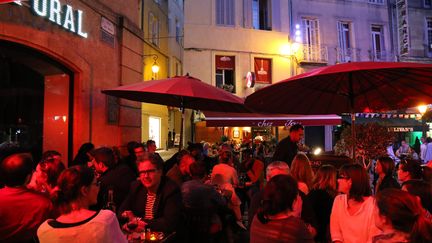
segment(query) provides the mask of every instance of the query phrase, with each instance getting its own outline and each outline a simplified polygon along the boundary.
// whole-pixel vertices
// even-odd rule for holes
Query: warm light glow
[[[157,240],[156,239],[155,233],[154,235],[153,232],[150,236],[150,240],[153,241]]]
[[[282,55],[286,56],[291,55],[291,48],[290,44],[286,43],[287,44],[282,45],[280,49],[280,51],[281,55]]]
[[[425,105],[421,105],[417,107],[417,108],[422,115],[427,111],[427,106]]]
[[[157,61],[155,61],[152,66],[151,68],[153,73],[158,73],[160,68],[156,62]]]
[[[294,55],[297,51],[299,51],[300,48],[300,44],[296,42],[292,44],[292,51]]]
[[[319,155],[322,151],[322,149],[318,147],[319,148],[316,148],[313,152],[314,155]]]

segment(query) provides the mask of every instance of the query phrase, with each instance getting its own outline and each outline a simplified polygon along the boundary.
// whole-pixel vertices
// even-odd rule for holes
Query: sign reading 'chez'
[[[83,15],[83,11],[79,10],[74,10],[71,6],[66,4],[62,6],[59,0],[32,0],[31,5],[32,11],[39,16],[46,18],[50,21],[78,35],[82,37],[87,38],[88,34],[83,31],[82,29]]]

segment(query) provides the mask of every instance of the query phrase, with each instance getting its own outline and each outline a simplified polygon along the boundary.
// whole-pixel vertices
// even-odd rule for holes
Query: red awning
[[[225,126],[229,127],[240,126],[256,127],[279,126],[291,126],[292,124],[299,123],[306,126],[337,125],[340,125],[342,121],[340,116],[334,115],[297,115],[275,114],[251,113],[237,113],[217,112],[203,111],[207,127],[221,127]]]

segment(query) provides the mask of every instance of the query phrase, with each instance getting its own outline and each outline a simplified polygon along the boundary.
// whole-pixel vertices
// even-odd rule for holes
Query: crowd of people
[[[271,161],[262,161],[251,146],[244,147],[240,156],[233,152],[233,145],[225,143],[218,146],[218,156],[209,157],[201,143],[190,143],[187,149],[180,151],[165,162],[157,152],[154,140],[143,143],[133,141],[127,144],[127,155],[123,157],[117,148],[97,147],[90,143],[83,144],[74,159],[66,166],[61,155],[55,151],[48,151],[43,154],[40,162],[35,165],[31,155],[12,144],[1,144],[0,149],[0,242],[141,242],[146,241],[181,242],[394,242],[432,242],[432,187],[420,160],[402,159],[397,163],[390,157],[380,157],[375,164],[375,179],[372,184],[366,167],[359,164],[346,164],[339,168],[327,164],[313,170],[308,155],[299,151],[298,143],[305,133],[301,125],[293,125],[290,129],[290,135],[279,143]]]

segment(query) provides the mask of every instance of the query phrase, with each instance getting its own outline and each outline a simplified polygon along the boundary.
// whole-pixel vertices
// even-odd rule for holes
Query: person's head
[[[33,161],[32,156],[28,153],[19,153],[13,154],[8,156],[4,158],[0,165],[0,179],[6,186],[10,187],[23,186],[29,182],[32,173],[33,167]]]
[[[338,176],[338,191],[348,195],[348,198],[351,198],[357,201],[363,201],[363,197],[370,196],[371,194],[371,190],[369,182],[369,177],[364,167],[358,164],[345,164],[340,168]]]
[[[139,143],[138,143],[134,145],[133,149],[136,160],[136,162],[140,162],[146,160],[148,158],[149,154],[147,150],[146,149],[143,144]]]
[[[154,140],[148,140],[146,143],[147,149],[149,153],[155,153],[157,148],[156,143]]]
[[[425,144],[426,142],[426,138],[425,137],[421,137],[420,139],[422,144]]]
[[[378,158],[375,168],[376,173],[379,175],[383,175],[392,176],[394,169],[394,163],[393,159],[387,156],[383,156],[383,157]]]
[[[5,158],[13,154],[21,153],[25,152],[24,151],[21,147],[14,143],[10,142],[2,142],[4,143],[0,143],[0,162]]]
[[[289,130],[290,131],[290,135],[289,135],[292,142],[296,142],[296,143],[300,141],[304,136],[304,127],[300,124],[295,124],[291,126]]]
[[[422,177],[422,170],[420,161],[409,159],[402,159],[398,165],[397,175],[400,182],[404,182],[408,180],[415,179],[421,179]]]
[[[202,156],[203,152],[203,144],[201,143],[194,143],[188,142],[188,146],[187,149],[193,157],[198,158],[200,158]]]
[[[268,216],[275,215],[279,213],[292,211],[294,202],[299,194],[297,182],[294,178],[289,175],[278,175],[273,177],[266,185],[264,189],[262,205],[257,214],[258,219],[263,223],[268,222]]]
[[[274,161],[267,166],[266,171],[266,180],[268,181],[273,177],[277,175],[289,175],[290,173],[290,169],[287,163],[282,161]]]
[[[229,163],[229,162],[232,158],[232,149],[230,145],[226,144],[222,144],[219,153],[219,158],[220,162],[225,163]]]
[[[376,196],[376,207],[374,215],[377,228],[384,229],[390,228],[397,231],[406,233],[410,235],[410,242],[432,242],[432,229],[431,222],[425,218],[422,207],[417,199],[407,192],[397,189],[390,188],[380,191]]]
[[[45,187],[45,186],[49,186],[49,188],[44,188],[47,189],[51,189],[55,187],[57,183],[57,180],[62,171],[66,168],[65,167],[62,163],[56,163],[52,160],[44,160],[46,161],[41,161],[37,166],[32,176],[33,176],[32,180],[34,179],[36,183],[36,186]],[[43,190],[45,190],[42,188],[38,188]]]
[[[163,172],[163,163],[159,160],[157,159],[153,156],[149,156],[149,158],[143,161],[138,163],[138,168],[139,178],[144,187],[148,190],[152,192],[156,192],[161,180]]]
[[[182,157],[179,163],[179,169],[182,175],[187,176],[185,175],[190,175],[190,168],[191,164],[195,163],[195,159],[192,155],[188,154]]]
[[[404,147],[408,147],[409,145],[405,142],[407,141],[403,140],[401,142],[401,146]]]
[[[312,186],[313,177],[313,173],[312,169],[310,165],[310,162],[307,156],[303,153],[298,153],[293,159],[291,166],[291,175],[298,181],[303,182],[307,184],[309,188]]]
[[[197,163],[192,163],[190,166],[190,172],[192,179],[195,179],[200,180],[204,178],[205,178],[206,174],[206,169],[203,163],[201,163],[195,162]]]
[[[92,160],[93,156],[92,157],[92,152],[94,148],[94,146],[92,143],[88,142],[81,145],[74,159],[74,160],[77,164],[84,165],[85,165]]]
[[[97,203],[97,196],[99,192],[99,184],[97,181],[95,174],[92,169],[84,166],[72,166],[61,173],[57,181],[58,190],[54,192],[53,200],[60,210],[63,215],[70,212],[73,210],[81,208],[86,208]]]
[[[334,196],[336,195],[337,187],[337,171],[335,167],[331,165],[322,165],[318,170],[314,178],[312,189],[318,189],[327,191],[330,195]]]
[[[402,186],[402,190],[406,191],[413,195],[418,197],[420,199],[422,206],[430,212],[432,212],[432,185],[424,181],[420,180],[410,180],[405,182]]]
[[[134,150],[138,145],[139,143],[135,141],[131,141],[126,144],[128,145],[126,145],[129,156],[131,156],[135,157],[135,154]]]
[[[97,173],[102,173],[111,168],[114,168],[116,164],[114,153],[112,149],[107,147],[102,147],[97,149],[93,151],[94,161],[94,167]]]
[[[47,151],[43,152],[41,160],[43,161],[48,160],[52,160],[56,162],[56,163],[60,163],[62,159],[62,158],[61,154],[57,151],[53,150],[49,150]]]

